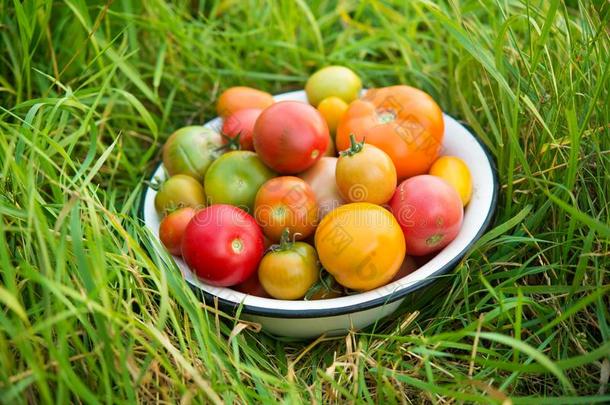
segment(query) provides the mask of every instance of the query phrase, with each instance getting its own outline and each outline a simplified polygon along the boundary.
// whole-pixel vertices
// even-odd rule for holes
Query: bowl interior
[[[184,261],[177,257],[173,257],[186,281],[198,288],[227,301],[237,304],[244,303],[244,311],[248,312],[248,307],[256,307],[260,310],[269,309],[280,309],[284,312],[292,312],[299,313],[320,310],[337,310],[348,307],[367,307],[367,303],[404,295],[407,290],[411,290],[419,284],[424,284],[439,276],[447,270],[455,260],[461,257],[476,240],[487,225],[495,207],[496,193],[496,181],[491,158],[473,134],[451,117],[444,114],[445,128],[443,148],[441,154],[457,156],[464,160],[472,173],[473,181],[473,191],[471,200],[465,210],[463,224],[459,234],[455,239],[428,262],[414,272],[397,281],[367,292],[332,299],[312,301],[290,301],[270,299],[247,295],[229,288],[216,287],[208,285],[193,275]],[[160,219],[154,207],[155,190],[149,188],[145,195],[142,214],[146,226],[158,241]],[[291,100],[307,102],[305,91],[296,91],[275,96],[276,101]],[[221,118],[215,118],[204,125],[219,130],[222,124]],[[152,176],[162,180],[166,179],[164,170],[161,164]]]

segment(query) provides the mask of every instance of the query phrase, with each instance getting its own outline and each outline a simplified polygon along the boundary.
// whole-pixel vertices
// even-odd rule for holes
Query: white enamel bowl
[[[263,329],[272,334],[290,337],[309,338],[324,334],[341,334],[350,329],[364,328],[396,310],[407,294],[430,283],[454,267],[490,224],[496,205],[498,186],[492,157],[474,135],[452,117],[444,114],[445,130],[442,154],[457,156],[464,160],[472,173],[473,181],[472,199],[466,208],[462,227],[456,239],[425,264],[412,273],[401,279],[379,288],[363,293],[333,299],[310,301],[291,301],[262,298],[245,294],[231,289],[211,286],[197,279],[180,258],[173,257],[186,281],[195,289],[201,291],[205,300],[212,305],[216,296],[220,308],[230,312],[242,306],[241,315],[243,319],[260,323]],[[146,226],[157,240],[160,218],[154,208],[155,190],[148,188],[144,192],[140,214]],[[274,96],[277,101],[287,100],[306,101],[305,91],[296,91]],[[217,118],[204,125],[219,130],[222,124],[221,119]],[[165,178],[164,170],[161,164],[154,172],[152,177]]]

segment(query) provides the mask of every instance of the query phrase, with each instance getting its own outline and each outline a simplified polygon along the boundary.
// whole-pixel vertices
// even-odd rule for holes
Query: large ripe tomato
[[[205,206],[206,202],[206,197],[203,186],[196,180],[188,175],[179,174],[171,177],[162,184],[157,192],[154,202],[156,210],[159,214],[163,215],[178,208],[185,207],[201,208]]]
[[[161,221],[159,229],[159,237],[162,243],[165,247],[172,255],[179,256],[181,253],[181,244],[183,235],[187,225],[197,211],[190,207],[184,207],[170,213]]]
[[[436,160],[430,169],[429,174],[439,177],[446,181],[458,191],[463,205],[466,206],[470,200],[472,193],[472,177],[467,165],[462,159],[452,156],[443,156]]]
[[[262,109],[254,108],[248,108],[237,111],[230,115],[224,120],[222,130],[223,140],[223,144],[226,144],[230,142],[230,149],[254,150],[252,138],[252,134],[256,120],[262,112]]]
[[[441,149],[444,131],[444,123],[441,109],[427,93],[409,86],[401,85],[369,90],[362,99],[352,102],[339,124],[336,137],[336,144],[338,151],[349,147],[351,134],[355,134],[358,141],[363,140],[380,148],[390,156],[396,168],[399,181],[415,175],[427,173],[431,165],[437,158]]]
[[[272,241],[277,242],[287,227],[293,238],[300,240],[304,239],[312,233],[316,227],[318,216],[318,207],[315,194],[310,186],[300,178],[291,176],[284,176],[269,180],[260,188],[256,196],[254,212],[256,220],[263,229],[264,234]]]
[[[358,97],[362,86],[361,80],[353,71],[346,67],[340,66],[328,66],[317,71],[309,78],[306,84],[305,89],[309,102],[313,105],[317,107],[322,100],[331,96],[335,96],[340,98],[347,103],[349,103]]]
[[[398,187],[389,204],[392,212],[398,221],[404,233],[406,242],[407,252],[411,255],[419,256],[438,251],[451,242],[458,234],[462,223],[463,215],[463,208],[461,200],[456,190],[445,181],[437,177],[429,175],[419,175],[403,181]]]
[[[168,139],[164,145],[163,150],[163,164],[170,176],[177,174],[186,174],[200,181],[202,181],[206,171],[213,160],[221,153],[218,149],[221,144],[221,136],[215,130],[201,126],[188,126],[175,131]]]
[[[208,200],[210,204],[228,204],[240,207],[249,213],[253,212],[254,203],[256,195],[260,187],[268,180],[274,177],[275,173],[263,164],[263,163],[255,153],[250,151],[233,151],[225,154],[212,163],[206,174],[204,183]]]
[[[218,204],[206,208],[200,211],[191,219],[185,231],[182,242],[182,255],[185,261],[194,273],[208,284],[219,286],[231,286],[242,282],[249,278],[256,270],[264,252],[264,243],[262,231],[251,216],[241,209],[228,205]]]
[[[345,203],[345,201],[341,196],[337,187],[335,179],[335,172],[337,164],[337,158],[333,157],[322,157],[319,161],[307,170],[297,176],[309,184],[314,192],[318,206],[319,219],[321,219],[332,210]]]
[[[281,174],[295,174],[303,171],[310,167],[324,154],[327,149],[330,138],[328,127],[324,119],[316,109],[305,103],[294,101],[283,101],[275,104],[264,110],[256,122],[253,135],[254,147],[256,151],[265,164]]]
[[[322,265],[341,285],[354,290],[367,291],[383,285],[390,281],[399,269],[405,256],[405,239],[398,223],[389,211],[380,206],[368,203],[350,203],[342,206],[330,212],[320,223],[315,234],[315,245]]]
[[[304,242],[290,242],[290,234],[287,230],[282,236],[280,244],[272,246],[270,251],[261,260],[258,271],[259,280],[266,292],[274,298],[279,299],[291,300],[303,298],[312,285],[318,280],[320,268],[316,251],[312,246]]]
[[[252,88],[243,86],[238,86],[236,87],[232,87],[224,91],[220,96],[217,105],[217,112],[219,116],[224,117],[228,116],[237,111],[248,108],[253,108],[264,109],[273,104],[274,103],[273,96],[266,92]]]
[[[389,201],[393,194],[397,183],[396,169],[390,157],[382,150],[372,145],[356,141],[355,136],[351,135],[351,143],[350,148],[340,153],[336,169],[336,183],[340,193],[347,202],[368,202],[381,205]]]

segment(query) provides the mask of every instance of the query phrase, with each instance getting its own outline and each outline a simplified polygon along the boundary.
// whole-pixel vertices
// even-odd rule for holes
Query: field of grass
[[[267,402],[469,403],[544,404],[610,402],[610,3],[603,1],[476,0],[362,1],[174,1],[0,0],[0,403]],[[218,93],[230,85],[245,84],[274,93],[302,87],[309,74],[326,64],[343,64],[357,71],[366,87],[405,83],[427,90],[446,112],[467,123],[495,155],[502,189],[494,226],[456,268],[432,288],[412,296],[399,312],[374,327],[343,337],[307,342],[286,341],[239,327],[232,317],[207,307],[186,287],[168,255],[148,255],[150,240],[136,215],[144,178],[159,160],[160,147],[173,129],[212,118]]]

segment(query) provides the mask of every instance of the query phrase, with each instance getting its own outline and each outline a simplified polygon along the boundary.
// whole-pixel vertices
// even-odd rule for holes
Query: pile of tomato
[[[163,165],[169,177],[159,186],[154,205],[162,218],[159,231],[161,241],[171,254],[182,257],[194,274],[210,285],[230,287],[249,294],[280,299],[321,299],[374,289],[405,276],[453,240],[459,232],[472,189],[471,175],[465,163],[457,157],[441,156],[444,132],[443,114],[436,102],[426,92],[404,85],[367,90],[361,97],[361,79],[350,69],[339,65],[320,69],[308,79],[305,89],[309,103],[293,101],[275,101],[269,93],[246,87],[234,87],[224,91],[218,99],[217,111],[223,122],[220,132],[201,126],[184,127],[172,133],[163,149]]]

